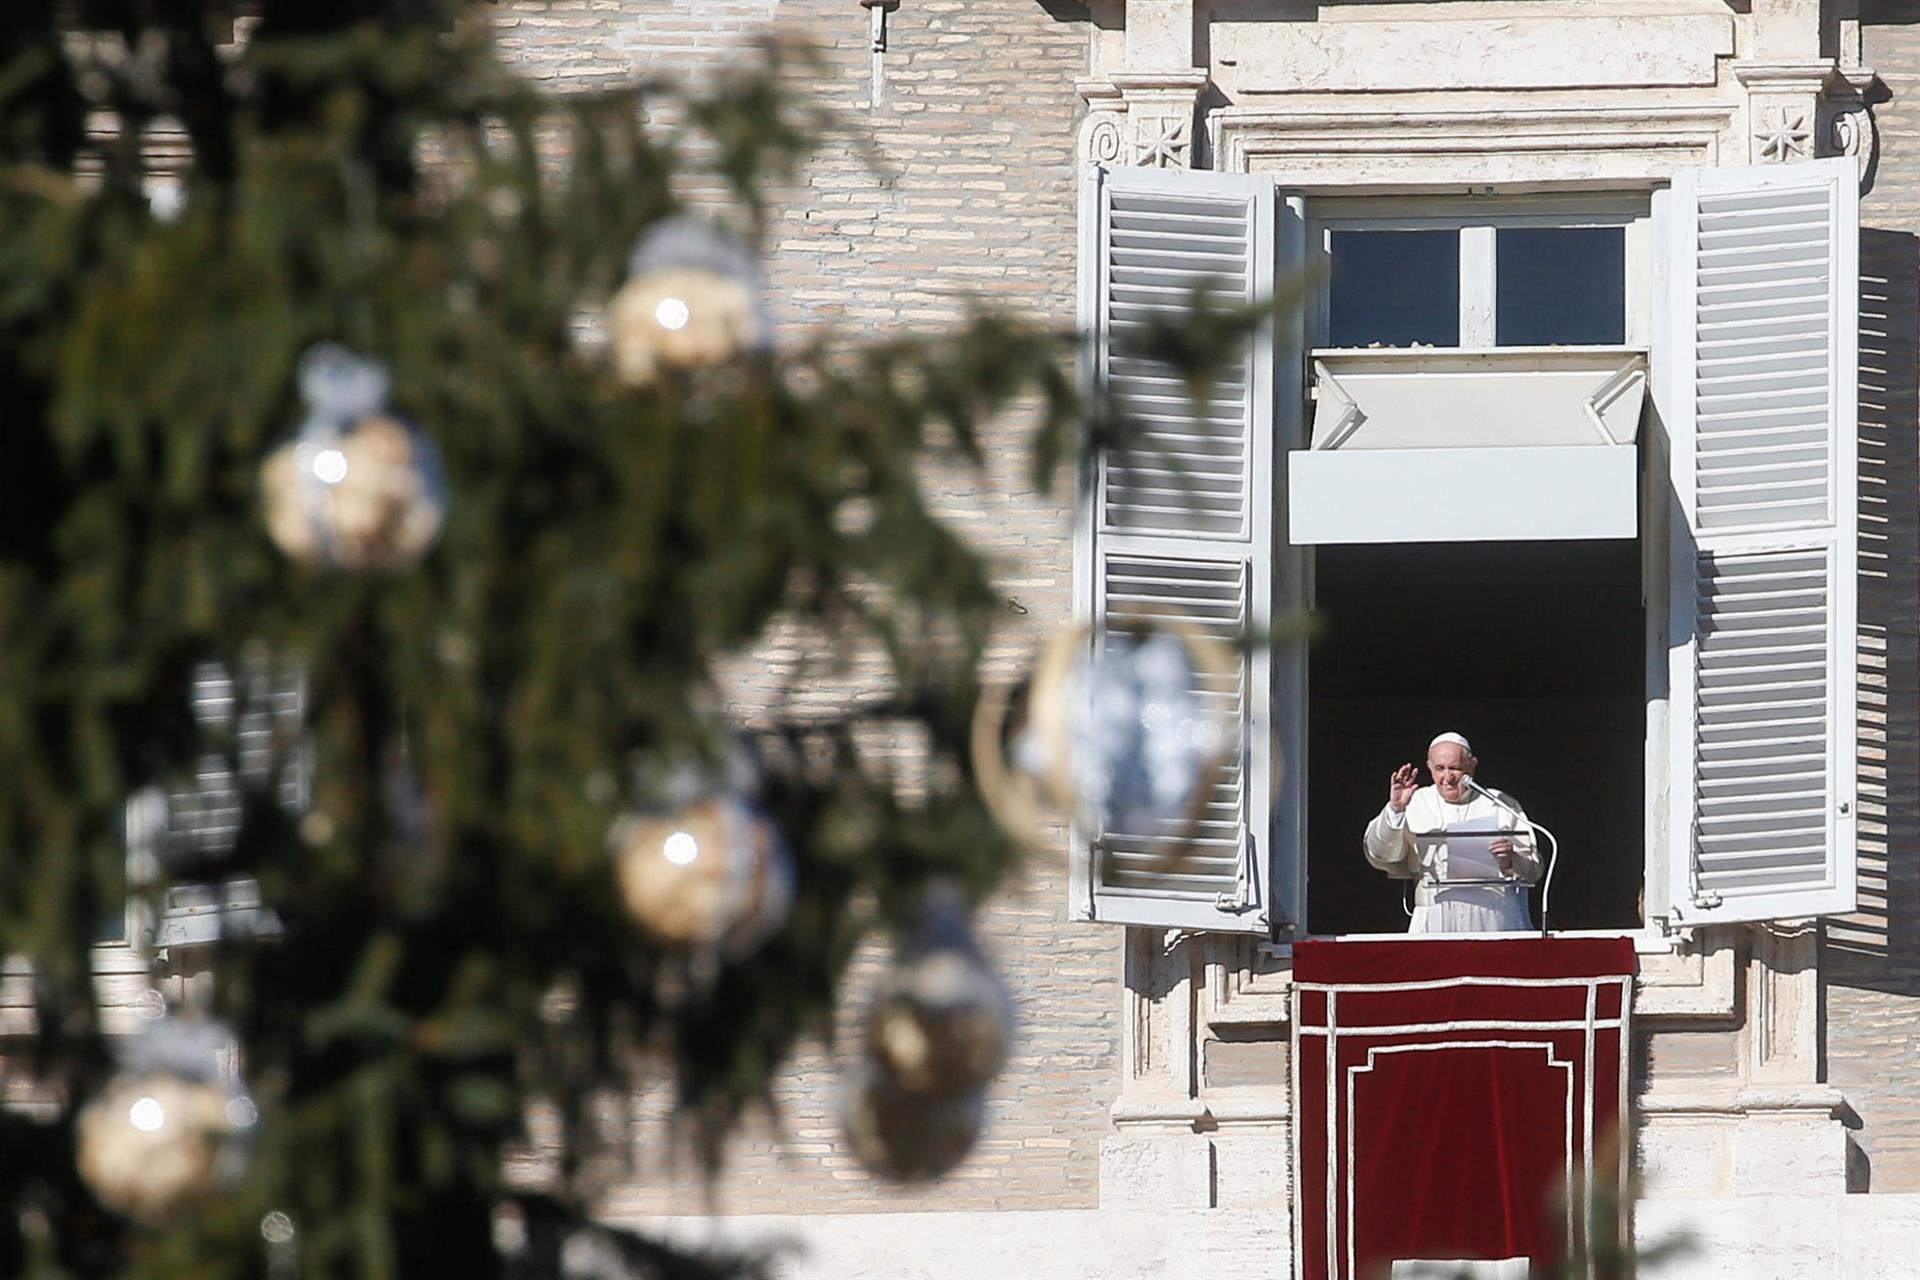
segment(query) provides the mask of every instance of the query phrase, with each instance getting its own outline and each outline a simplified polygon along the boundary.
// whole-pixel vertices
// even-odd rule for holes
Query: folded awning
[[[1647,379],[1644,355],[1620,348],[1509,348],[1491,351],[1408,349],[1316,352],[1314,362],[1316,410],[1311,447],[1288,454],[1288,525],[1291,544],[1634,538],[1638,530],[1638,431]]]

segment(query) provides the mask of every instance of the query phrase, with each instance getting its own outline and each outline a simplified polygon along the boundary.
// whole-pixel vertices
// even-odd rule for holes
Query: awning
[[[1311,448],[1288,454],[1288,540],[1293,544],[1483,541],[1632,538],[1638,533],[1638,433],[1646,382],[1645,356],[1623,348],[1508,348],[1490,351],[1405,349],[1316,351],[1314,362],[1316,410]]]

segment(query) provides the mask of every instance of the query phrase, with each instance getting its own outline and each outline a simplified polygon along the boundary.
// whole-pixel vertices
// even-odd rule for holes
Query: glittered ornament
[[[622,381],[638,386],[652,382],[664,368],[690,368],[720,363],[765,345],[770,327],[763,310],[762,291],[754,261],[738,243],[712,224],[680,216],[660,223],[643,238],[630,261],[629,278],[609,302],[607,319],[614,365]]]
[[[446,487],[440,455],[430,439],[386,408],[388,380],[384,367],[331,343],[309,349],[300,364],[300,390],[309,412],[293,440],[270,453],[260,472],[267,533],[281,550],[299,563],[369,571],[407,567],[423,557],[439,536],[446,514]]]
[[[653,941],[672,950],[716,948],[731,956],[748,953],[782,922],[791,903],[793,874],[790,854],[775,824],[743,796],[725,792],[706,795],[667,814],[635,813],[617,819],[608,835],[620,897],[629,915]]]
[[[234,1055],[232,1036],[216,1024],[180,1019],[162,1019],[126,1047],[119,1070],[80,1110],[74,1126],[76,1168],[84,1182],[103,1206],[142,1224],[159,1225],[176,1211],[238,1175],[245,1162],[245,1138],[258,1119],[253,1102],[227,1069]]]
[[[943,894],[931,900],[916,937],[903,948],[893,968],[881,984],[866,1022],[866,1047],[871,1060],[903,1093],[949,1099],[975,1093],[989,1082],[1005,1062],[1012,1031],[1012,1008],[1008,991],[978,951],[957,898]]]
[[[1157,621],[1062,631],[1043,647],[1022,690],[990,685],[976,711],[972,755],[984,796],[1004,825],[1041,848],[1048,845],[1044,811],[1075,819],[1089,830],[1157,836],[1180,844],[1189,836],[1232,744],[1221,706],[1239,679],[1240,659],[1225,642],[1183,624]]]
[[[984,1102],[978,1092],[955,1098],[934,1098],[907,1092],[889,1079],[876,1063],[864,1059],[857,1061],[845,1076],[841,1122],[851,1151],[870,1172],[894,1182],[914,1182],[938,1178],[956,1167],[968,1154],[979,1137],[984,1121]]]

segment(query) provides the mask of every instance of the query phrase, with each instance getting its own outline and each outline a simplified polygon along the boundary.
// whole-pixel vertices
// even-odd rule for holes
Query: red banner
[[[1634,955],[1630,939],[1527,938],[1297,943],[1294,949],[1295,1242],[1304,1280],[1376,1280],[1398,1259],[1529,1259],[1536,1268],[1551,1267],[1594,1236],[1592,1200],[1579,1189],[1621,1185],[1630,1153],[1614,1134],[1626,1107],[1628,1034]],[[1601,1197],[1608,1213],[1622,1212],[1611,1194]]]

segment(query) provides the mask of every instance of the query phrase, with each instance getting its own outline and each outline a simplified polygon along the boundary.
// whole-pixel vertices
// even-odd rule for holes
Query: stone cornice
[[[1879,78],[1873,68],[1861,65],[1844,65],[1831,60],[1791,63],[1733,60],[1729,65],[1736,79],[1751,91],[1778,90],[1814,92],[1828,94],[1864,94],[1878,82]]]
[[[1302,188],[1374,189],[1528,184],[1650,186],[1667,179],[1681,166],[1715,163],[1737,107],[1732,103],[1710,101],[1691,103],[1492,107],[1363,106],[1279,109],[1256,106],[1228,107],[1214,113],[1216,167],[1231,171],[1267,170]]]
[[[1141,71],[1122,68],[1104,76],[1079,78],[1074,81],[1074,88],[1081,99],[1089,103],[1117,103],[1128,97],[1184,94],[1190,96],[1196,95],[1208,85],[1210,80],[1206,72],[1196,69],[1185,71]]]
[[[1239,1126],[1258,1127],[1285,1123],[1291,1121],[1292,1111],[1290,1082],[1280,1081],[1271,1086],[1240,1087],[1212,1090],[1204,1098],[1206,1116],[1218,1127],[1227,1128]]]
[[[1563,131],[1602,128],[1636,129],[1665,123],[1697,128],[1726,122],[1733,110],[1729,104],[1716,102],[1621,105],[1428,107],[1227,107],[1217,113],[1230,129],[1272,129],[1295,132],[1334,128],[1395,136],[1449,134],[1475,139],[1488,147],[1500,145],[1500,138],[1487,136],[1488,126],[1510,126],[1522,130],[1549,127]]]
[[[1209,74],[1197,68],[1183,71],[1154,71],[1119,68],[1110,73],[1108,80],[1121,91],[1180,91],[1196,93],[1208,84]]]
[[[1147,1085],[1131,1089],[1124,1089],[1111,1105],[1109,1115],[1115,1125],[1153,1127],[1191,1132],[1195,1124],[1207,1114],[1206,1106],[1197,1099],[1182,1092]]]
[[[1729,65],[1736,79],[1749,90],[1767,88],[1793,91],[1824,92],[1848,80],[1837,63],[1831,60],[1783,63],[1741,60],[1735,59]]]

